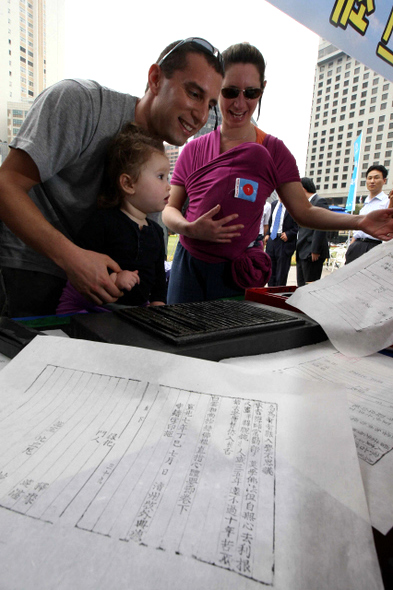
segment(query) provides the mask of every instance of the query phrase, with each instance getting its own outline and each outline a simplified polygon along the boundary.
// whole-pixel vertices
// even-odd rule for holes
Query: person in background
[[[170,200],[163,212],[163,220],[170,230],[180,236],[172,266],[168,289],[168,303],[209,300],[244,293],[244,288],[253,285],[246,278],[239,283],[237,259],[242,267],[254,269],[251,253],[259,249],[247,247],[257,238],[265,200],[275,188],[285,207],[298,224],[323,230],[362,229],[380,239],[391,239],[393,235],[393,210],[375,211],[367,216],[347,216],[319,207],[313,207],[304,194],[295,160],[283,142],[257,128],[251,121],[255,108],[259,110],[266,83],[264,59],[259,50],[248,43],[238,43],[223,52],[225,72],[220,98],[220,109],[223,119],[222,126],[210,133],[188,143],[181,153],[172,176]],[[243,181],[257,178],[258,192],[252,191],[252,185],[246,182],[248,196],[243,193],[241,199],[236,197],[236,186],[223,185],[222,180],[227,178],[230,164],[247,171],[247,176],[238,175]],[[266,282],[269,272],[261,265],[258,280]],[[188,207],[183,215],[183,207],[188,197]],[[255,281],[255,272],[249,272],[250,278]]]
[[[329,247],[326,232],[303,227],[299,227],[297,239],[296,256],[297,286],[303,286],[307,283],[320,279],[324,262],[329,256]],[[313,182],[310,178],[304,177],[301,180],[305,194],[309,201],[313,206],[320,207],[327,209],[329,208],[326,200],[316,194],[316,189]]]
[[[264,241],[269,231],[269,222],[271,215],[271,205],[272,204],[267,201],[264,206],[263,214],[262,216],[260,229],[260,233],[262,237],[263,241]]]
[[[255,242],[250,244],[250,247],[254,246],[258,246],[262,244],[265,245],[265,238],[268,233],[269,229],[269,223],[271,212],[271,203],[267,201],[265,203],[263,212],[261,220],[259,233],[257,237]],[[276,191],[274,191],[271,196],[275,194],[275,201],[278,197]]]
[[[285,207],[279,198],[272,206],[271,216],[269,222],[269,229],[265,238],[266,248],[266,252],[272,260],[272,273],[268,283],[269,286],[286,286],[291,263],[291,260],[296,248],[298,226]]]
[[[67,278],[79,292],[96,304],[115,302],[123,293],[111,280],[108,271],[120,272],[120,266],[106,255],[85,250],[75,244],[75,238],[95,208],[102,181],[104,156],[109,142],[127,122],[134,122],[158,138],[174,145],[182,145],[206,123],[210,109],[216,105],[223,74],[221,55],[208,41],[198,38],[189,38],[167,46],[148,71],[148,87],[142,98],[113,91],[91,80],[64,80],[43,91],[33,104],[17,136],[11,143],[11,150],[0,169],[0,265],[0,299],[4,304],[1,313],[13,317],[53,314]],[[132,80],[132,58],[129,74]]]
[[[165,248],[162,228],[153,220],[147,218],[147,214],[162,211],[168,201],[170,186],[168,180],[170,165],[161,141],[148,135],[144,130],[129,122],[109,145],[104,175],[103,191],[98,200],[98,209],[83,227],[76,241],[79,246],[88,250],[107,255],[117,263],[122,270],[110,273],[110,278],[119,290],[125,292],[120,304],[127,306],[140,305],[164,305],[166,301]],[[87,300],[68,281],[60,299],[56,314],[64,314],[103,310]]]
[[[366,186],[369,193],[365,200],[364,205],[358,214],[365,215],[373,211],[381,209],[385,209],[389,207],[389,198],[382,190],[387,181],[387,169],[382,165],[371,165],[366,173]],[[346,264],[351,262],[381,243],[381,241],[361,230],[354,231],[354,233],[351,241],[346,253]]]

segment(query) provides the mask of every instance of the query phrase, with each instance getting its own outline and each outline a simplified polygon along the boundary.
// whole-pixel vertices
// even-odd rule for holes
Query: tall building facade
[[[165,152],[169,160],[170,166],[170,175],[172,175],[177,160],[180,152],[180,147],[167,144],[165,146]]]
[[[350,185],[354,164],[354,142],[362,132],[362,142],[360,154],[357,188],[357,202],[367,194],[365,172],[371,164],[382,164],[389,170],[387,192],[393,185],[393,169],[391,169],[393,142],[393,84],[378,74],[321,38],[315,74],[313,98],[306,165],[306,175],[313,179],[319,194],[327,198],[330,203],[338,205],[345,205]]]
[[[34,99],[43,89],[62,78],[63,70],[63,46],[64,0],[1,0],[0,11],[0,72],[1,76],[0,95],[0,140],[3,145],[9,143],[18,132],[23,121]]]

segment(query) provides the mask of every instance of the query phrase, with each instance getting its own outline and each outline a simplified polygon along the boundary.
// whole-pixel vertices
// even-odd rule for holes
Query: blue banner
[[[393,81],[393,11],[392,2],[387,0],[267,0],[272,4],[349,55],[363,63],[389,80]]]
[[[362,132],[355,141],[354,144],[354,167],[347,199],[346,206],[346,212],[353,212],[355,207],[356,199],[356,193],[358,173],[358,168],[361,146]]]

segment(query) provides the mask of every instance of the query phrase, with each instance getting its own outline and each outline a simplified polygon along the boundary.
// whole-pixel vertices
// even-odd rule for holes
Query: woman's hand
[[[218,220],[214,220],[213,217],[219,213],[221,206],[217,204],[215,207],[194,221],[189,223],[187,229],[187,236],[191,238],[218,243],[230,243],[233,238],[241,236],[240,230],[244,228],[244,225],[240,224],[236,225],[225,225],[238,218],[238,214],[232,214]]]

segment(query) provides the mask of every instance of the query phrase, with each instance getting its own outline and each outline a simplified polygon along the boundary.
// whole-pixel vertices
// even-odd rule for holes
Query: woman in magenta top
[[[265,62],[260,51],[246,42],[229,47],[223,54],[225,73],[219,101],[223,120],[220,128],[187,144],[180,154],[172,179],[170,200],[163,213],[163,220],[171,231],[181,235],[171,270],[168,293],[168,303],[209,300],[244,293],[245,282],[237,278],[236,265],[238,261],[249,260],[257,248],[247,248],[257,237],[266,198],[276,189],[288,211],[299,225],[327,230],[354,229],[360,226],[379,239],[389,239],[387,223],[393,213],[365,216],[344,216],[310,204],[304,193],[294,157],[280,140],[263,132],[251,123],[251,119],[256,107],[260,106],[265,84]],[[262,287],[268,279],[268,266],[260,277]]]

